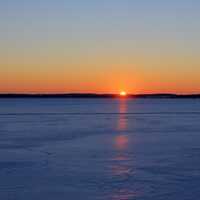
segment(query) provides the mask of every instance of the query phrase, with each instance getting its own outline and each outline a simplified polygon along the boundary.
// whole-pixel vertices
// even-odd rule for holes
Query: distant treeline
[[[183,95],[175,94],[129,94],[125,97],[121,97],[117,94],[103,94],[85,93],[68,93],[64,94],[0,94],[0,98],[200,98],[200,94],[194,94],[186,95],[188,94]]]

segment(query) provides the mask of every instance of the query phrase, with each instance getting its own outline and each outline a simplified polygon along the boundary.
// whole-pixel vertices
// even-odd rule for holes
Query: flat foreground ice
[[[197,200],[200,196],[200,100],[153,99],[127,100],[101,99],[0,99],[0,200],[59,200],[63,199],[76,200],[158,200]]]

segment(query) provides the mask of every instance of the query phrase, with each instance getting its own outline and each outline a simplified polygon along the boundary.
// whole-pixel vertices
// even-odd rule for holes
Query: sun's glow
[[[128,94],[124,91],[121,91],[120,94],[120,96],[126,96]]]

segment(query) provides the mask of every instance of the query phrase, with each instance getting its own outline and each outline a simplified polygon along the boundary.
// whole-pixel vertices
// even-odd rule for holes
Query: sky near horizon
[[[0,0],[0,93],[47,93],[80,92],[115,93],[124,90],[130,93],[157,93],[161,92],[184,93],[200,93],[200,1],[196,0],[33,0]]]

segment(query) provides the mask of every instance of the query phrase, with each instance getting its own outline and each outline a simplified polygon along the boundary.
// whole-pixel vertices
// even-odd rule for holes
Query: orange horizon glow
[[[1,68],[0,79],[0,93],[98,93],[119,94],[121,87],[128,94],[164,93],[187,94],[195,94],[200,93],[200,80],[197,73],[188,73],[188,77],[190,74],[191,79],[185,79],[184,76],[177,76],[178,72],[176,72],[173,76],[161,68],[160,72],[150,74],[148,70],[144,71],[138,70],[125,65],[121,65],[116,67],[110,68],[108,72],[105,74],[106,69],[99,70],[102,69],[97,67],[92,72],[91,69],[77,70],[73,67],[60,70],[54,68],[50,68],[46,71],[39,70],[36,68],[32,67],[24,71],[19,67],[15,67],[15,71],[11,71],[12,66],[16,65],[14,63],[6,68]],[[127,72],[122,73],[122,69],[127,67]]]

